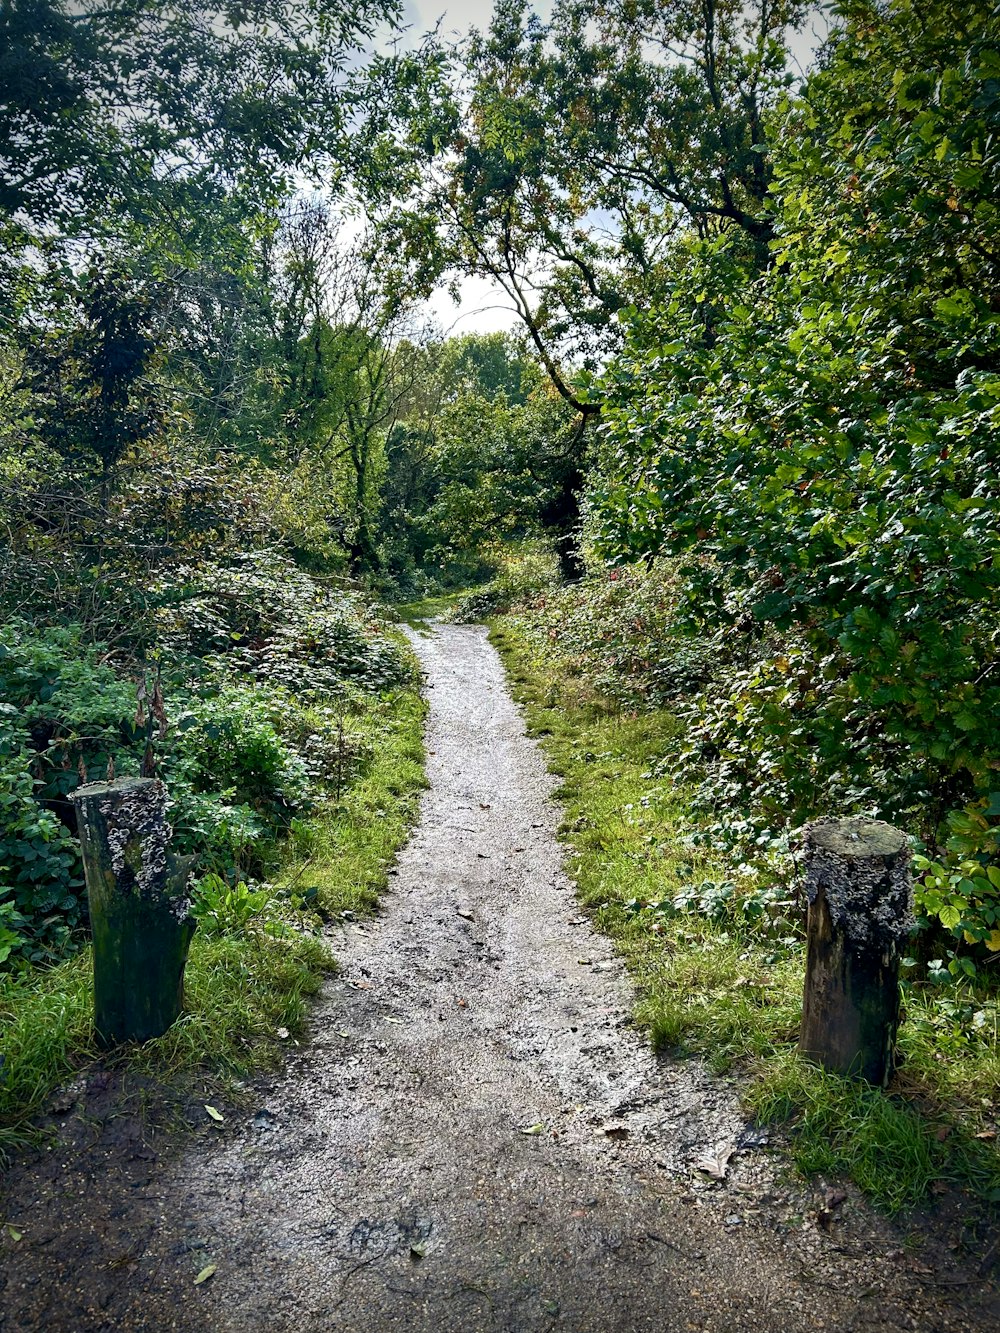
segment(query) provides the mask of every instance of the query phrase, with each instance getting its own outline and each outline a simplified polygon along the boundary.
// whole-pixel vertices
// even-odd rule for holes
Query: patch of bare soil
[[[368,1331],[389,1329],[601,1333],[678,1330],[795,1333],[799,1330],[995,1330],[1000,1324],[996,1291],[962,1255],[960,1216],[917,1239],[870,1213],[853,1192],[794,1182],[766,1135],[744,1121],[734,1085],[711,1078],[698,1065],[659,1062],[630,1024],[631,988],[609,944],[581,919],[562,865],[551,779],[506,689],[500,662],[479,627],[443,627],[413,638],[429,680],[429,781],[418,833],[401,857],[383,915],[371,924],[346,924],[335,943],[344,968],[314,1010],[312,1039],[279,1080],[255,1086],[256,1104],[172,1148],[100,1087],[79,1086],[59,1144],[12,1171],[0,1211],[22,1237],[0,1236],[0,1331],[69,1330]]]

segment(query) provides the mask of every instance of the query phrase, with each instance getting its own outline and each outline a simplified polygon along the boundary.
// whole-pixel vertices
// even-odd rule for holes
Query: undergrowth
[[[1000,1202],[1000,1160],[995,1141],[1000,1062],[997,1057],[995,1000],[983,988],[906,985],[900,1073],[887,1092],[827,1075],[798,1059],[794,1048],[800,1016],[804,961],[801,904],[786,890],[767,890],[751,866],[735,864],[701,842],[692,844],[685,791],[665,776],[664,758],[683,743],[677,720],[666,708],[627,712],[543,646],[514,617],[495,622],[490,636],[504,659],[513,689],[562,784],[556,793],[566,812],[561,832],[571,847],[569,867],[597,927],[611,935],[630,969],[638,990],[637,1017],[662,1053],[700,1056],[718,1073],[740,1064],[750,1072],[745,1108],[759,1121],[787,1123],[795,1163],[804,1174],[850,1175],[879,1206],[892,1213],[912,1208],[948,1184],[960,1185],[989,1201]]]
[[[296,822],[273,879],[265,885],[230,885],[214,875],[200,885],[195,907],[200,917],[185,974],[185,1013],[161,1038],[110,1054],[100,1054],[92,1032],[92,959],[89,947],[50,968],[0,974],[0,1157],[41,1137],[37,1121],[56,1088],[93,1062],[153,1080],[181,1096],[197,1082],[224,1081],[280,1062],[286,1043],[304,1033],[309,998],[335,963],[322,934],[322,921],[349,911],[359,914],[373,911],[394,856],[407,837],[424,780],[422,734],[424,704],[412,690],[402,689],[369,699],[350,720],[352,732],[364,739],[367,758],[339,799],[330,799],[312,818]]]

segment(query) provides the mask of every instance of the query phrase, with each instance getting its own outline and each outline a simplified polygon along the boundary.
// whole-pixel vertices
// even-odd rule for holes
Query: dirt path
[[[335,943],[345,969],[327,988],[314,1014],[314,1038],[277,1082],[261,1087],[258,1109],[161,1160],[134,1127],[95,1116],[88,1138],[14,1172],[5,1208],[24,1238],[0,1249],[0,1330],[200,1330],[227,1331],[424,1330],[603,1333],[836,1329],[988,1330],[1000,1325],[995,1296],[944,1253],[904,1250],[901,1235],[850,1199],[819,1195],[776,1177],[780,1165],[739,1115],[733,1091],[691,1066],[660,1065],[630,1024],[631,991],[607,943],[580,918],[561,865],[551,781],[506,689],[500,664],[480,628],[443,627],[414,641],[429,679],[429,782],[419,829],[402,857],[381,919],[345,929]],[[725,1143],[739,1145],[724,1185],[693,1175],[693,1160]],[[194,1274],[212,1262],[216,1275],[196,1288]]]

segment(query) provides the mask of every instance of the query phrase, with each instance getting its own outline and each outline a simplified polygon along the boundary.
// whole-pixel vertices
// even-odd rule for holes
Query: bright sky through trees
[[[466,276],[459,284],[460,299],[457,305],[447,291],[440,288],[427,303],[427,311],[441,326],[444,331],[459,334],[512,330],[518,327],[518,318],[501,292],[487,279]],[[468,32],[471,27],[487,28],[492,16],[493,6],[490,0],[406,0],[404,21],[416,36],[432,28],[440,21],[442,32],[449,35]],[[818,45],[829,28],[824,6],[818,5],[800,33],[795,35],[790,44],[793,55],[803,69],[807,68]],[[551,0],[537,0],[532,7],[544,21],[551,16]]]

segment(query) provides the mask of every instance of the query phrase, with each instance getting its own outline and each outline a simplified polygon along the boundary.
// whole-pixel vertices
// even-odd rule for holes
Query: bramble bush
[[[650,562],[616,567],[589,579],[583,594],[577,585],[546,588],[527,603],[543,620],[548,644],[565,658],[570,669],[588,677],[599,691],[627,706],[635,704],[653,707],[674,699],[710,678],[719,659],[719,645],[685,634],[678,620],[679,588],[674,562],[659,557]]]
[[[282,686],[302,699],[340,697],[350,690],[375,691],[402,683],[408,673],[402,657],[385,624],[355,591],[317,579],[274,551],[236,555],[224,564],[182,565],[161,581],[156,593],[161,652],[193,655],[211,660],[217,668],[273,686]]]
[[[221,573],[212,567],[186,571],[181,587],[191,595],[175,601],[157,655],[166,712],[166,735],[151,740],[156,768],[168,786],[176,847],[196,855],[198,867],[234,883],[267,867],[271,845],[328,794],[338,794],[370,751],[370,742],[343,725],[353,703],[405,680],[409,670],[397,644],[357,594],[331,590],[269,555],[240,559]],[[147,666],[104,644],[89,642],[81,626],[36,627],[12,620],[0,629],[0,968],[52,961],[68,951],[87,919],[71,794],[81,782],[96,780],[139,773],[151,738],[148,704],[137,710],[137,681],[147,679]]]
[[[968,0],[950,0],[918,15],[912,0],[845,0],[841,24],[802,94],[780,108],[772,165],[773,265],[763,277],[746,270],[727,234],[687,242],[663,301],[626,316],[626,347],[603,376],[603,433],[588,501],[589,540],[609,566],[664,556],[676,562],[676,631],[726,647],[722,670],[680,708],[688,743],[680,770],[695,783],[723,836],[738,809],[744,847],[768,850],[786,831],[821,812],[866,812],[899,821],[930,848],[917,904],[934,940],[947,942],[945,973],[967,975],[991,954],[995,839],[968,852],[954,848],[955,828],[968,808],[989,809],[1000,760],[1000,377],[1000,270],[994,257],[1000,230],[1000,159],[993,130],[1000,107],[1000,15]]]

